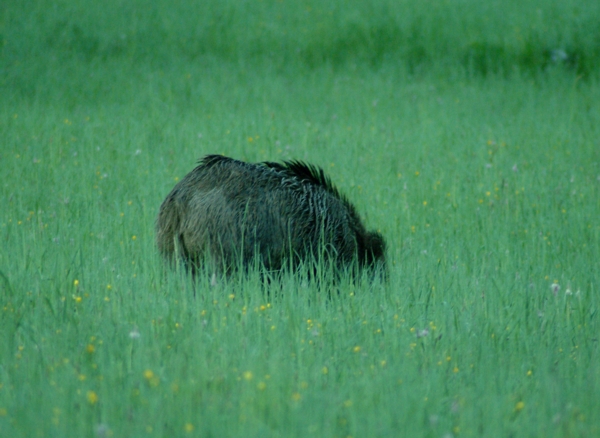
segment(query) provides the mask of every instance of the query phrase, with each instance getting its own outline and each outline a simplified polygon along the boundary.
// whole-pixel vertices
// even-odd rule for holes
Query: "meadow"
[[[342,437],[402,436],[421,437],[587,437],[600,435],[600,296],[600,3],[581,1],[434,2],[290,1],[143,1],[35,0],[0,4],[0,437],[143,437],[147,436]],[[164,267],[154,244],[154,222],[162,199],[204,154],[219,153],[250,161],[301,159],[323,167],[372,228],[380,230],[388,242],[389,283],[344,282],[334,287],[286,276],[273,288],[265,287],[258,272],[212,283],[210,278],[192,279]]]

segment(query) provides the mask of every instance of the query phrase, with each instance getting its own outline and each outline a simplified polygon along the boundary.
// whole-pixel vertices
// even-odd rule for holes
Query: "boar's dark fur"
[[[252,163],[248,163],[217,155],[208,155],[174,187],[161,205],[156,224],[157,242],[160,253],[171,262],[181,259],[188,270],[195,276],[203,265],[211,266],[209,272],[231,273],[241,266],[246,267],[258,261],[269,271],[279,271],[287,267],[295,269],[301,264],[312,267],[320,261],[338,271],[356,274],[365,268],[385,275],[386,270],[384,237],[377,232],[367,232],[353,205],[341,195],[321,169],[299,161]]]

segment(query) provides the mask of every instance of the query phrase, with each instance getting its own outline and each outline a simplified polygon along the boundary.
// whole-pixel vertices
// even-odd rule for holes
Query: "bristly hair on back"
[[[263,162],[262,164],[270,168],[288,173],[299,180],[311,184],[322,187],[324,190],[343,202],[346,207],[354,211],[354,207],[346,197],[340,193],[329,177],[325,173],[322,168],[297,160],[290,160],[282,163],[268,162]]]
[[[208,167],[206,168],[211,167],[216,164],[223,161],[235,161],[231,158],[227,157],[223,155],[214,154],[210,154],[205,156],[198,160],[198,164],[199,166]]]
[[[325,173],[322,168],[297,160],[292,160],[283,162],[285,167],[300,179],[322,187],[336,197],[341,199],[341,195],[330,179]]]
[[[355,212],[354,207],[346,197],[340,193],[329,177],[325,173],[322,168],[304,162],[299,160],[290,160],[282,163],[274,162],[263,162],[255,164],[261,166],[280,172],[282,172],[303,182],[318,186],[322,188],[336,198],[343,202],[346,207]],[[221,155],[215,154],[205,156],[199,160],[199,166],[205,167],[209,167],[225,161],[236,162],[242,165],[253,165],[251,164]]]

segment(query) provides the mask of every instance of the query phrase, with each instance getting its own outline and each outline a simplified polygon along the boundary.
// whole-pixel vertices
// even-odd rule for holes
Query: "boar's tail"
[[[156,223],[156,235],[157,245],[162,256],[172,261],[177,257],[185,254],[185,250],[182,239],[181,232],[181,215],[177,204],[177,200],[171,194],[163,203],[160,208],[158,217]]]

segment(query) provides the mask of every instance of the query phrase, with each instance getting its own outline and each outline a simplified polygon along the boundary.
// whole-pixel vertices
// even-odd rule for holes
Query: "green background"
[[[594,436],[600,434],[599,275],[600,201],[600,3],[585,1],[247,1],[38,1],[3,1],[0,10],[0,436],[52,436],[336,436],[457,436]],[[342,283],[331,297],[331,290],[287,276],[277,286],[279,294],[265,289],[257,273],[213,284],[205,277],[196,284],[163,266],[154,244],[154,222],[160,204],[172,187],[208,152],[250,161],[301,159],[323,167],[371,227],[387,237],[390,272],[389,284]]]

